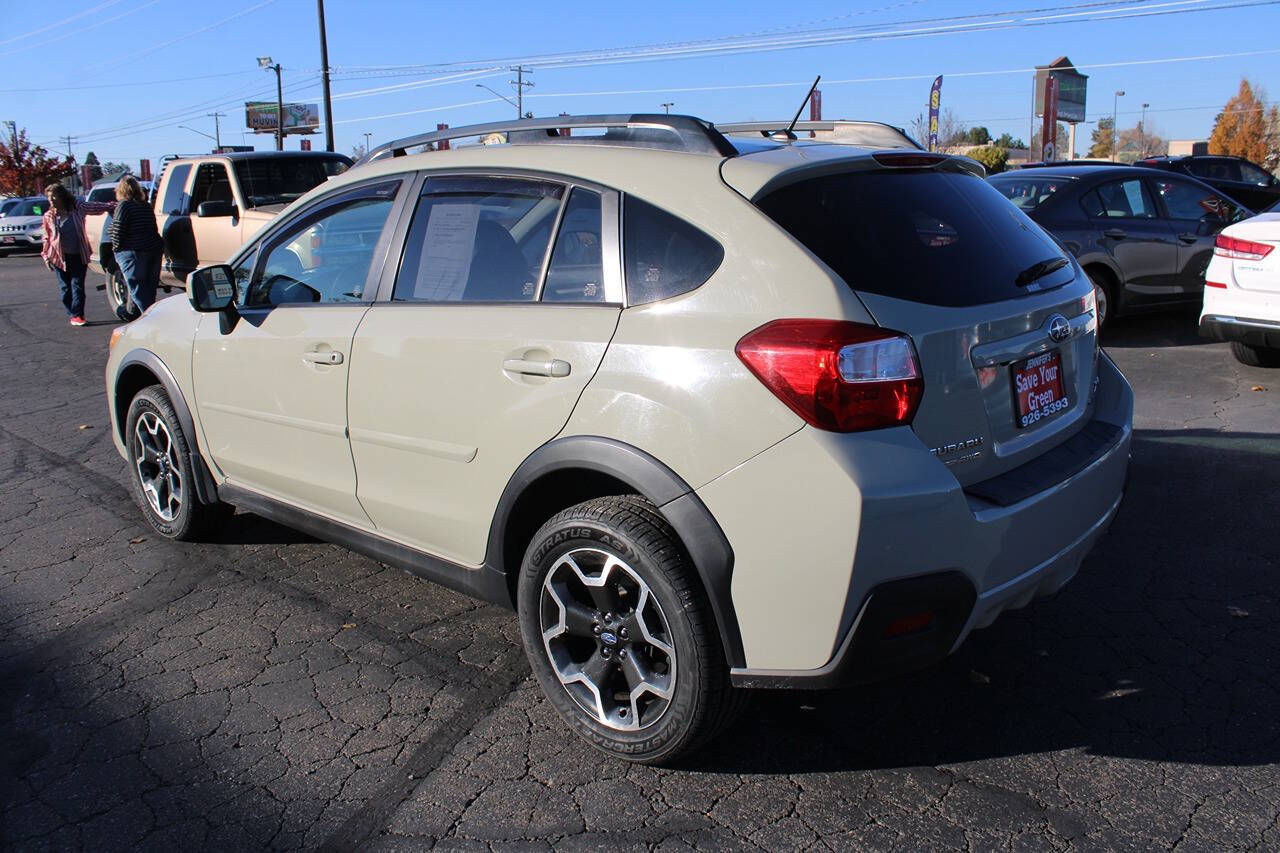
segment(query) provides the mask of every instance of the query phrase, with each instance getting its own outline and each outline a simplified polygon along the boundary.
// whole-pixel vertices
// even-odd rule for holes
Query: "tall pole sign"
[[[928,151],[937,151],[938,143],[940,97],[943,77],[939,75],[932,84],[929,99],[929,128]]]
[[[1055,143],[1057,119],[1058,85],[1057,79],[1051,74],[1046,76],[1043,109],[1042,144],[1042,160],[1046,162],[1054,161],[1056,157]]]

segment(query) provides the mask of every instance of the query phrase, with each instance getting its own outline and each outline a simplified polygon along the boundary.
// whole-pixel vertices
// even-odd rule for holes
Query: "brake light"
[[[785,404],[811,425],[829,431],[850,432],[910,424],[923,394],[923,381],[912,342],[907,336],[886,329],[844,321],[809,319],[787,319],[770,322],[741,338],[734,351],[750,371]]]
[[[1235,259],[1259,261],[1266,257],[1273,249],[1273,245],[1244,240],[1219,234],[1215,241],[1214,254],[1223,257]]]
[[[879,152],[872,155],[873,159],[882,166],[891,167],[908,168],[929,167],[938,165],[946,161],[948,157],[941,155],[933,154],[902,152]]]

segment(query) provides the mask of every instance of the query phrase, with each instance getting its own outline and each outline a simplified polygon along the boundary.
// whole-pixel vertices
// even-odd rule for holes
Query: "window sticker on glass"
[[[215,296],[219,299],[226,299],[231,297],[233,292],[231,284],[224,271],[220,268],[214,268],[211,272]]]
[[[469,278],[480,211],[480,205],[463,203],[459,204],[437,204],[432,206],[428,220],[425,247],[415,284],[414,299],[430,301],[456,301],[461,299]]]

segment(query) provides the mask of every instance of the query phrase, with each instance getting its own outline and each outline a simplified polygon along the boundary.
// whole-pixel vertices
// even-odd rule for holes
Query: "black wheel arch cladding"
[[[487,549],[486,564],[513,577],[519,574],[520,565],[507,565],[508,536],[521,494],[543,480],[560,472],[578,472],[603,476],[622,484],[655,505],[675,531],[707,594],[729,666],[742,666],[745,658],[730,589],[734,557],[730,544],[708,509],[683,479],[655,457],[629,444],[601,436],[572,436],[553,440],[535,450],[515,471],[504,490],[492,520]]]

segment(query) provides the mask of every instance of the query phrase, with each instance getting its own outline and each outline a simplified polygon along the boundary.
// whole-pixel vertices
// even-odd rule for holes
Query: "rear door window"
[[[189,198],[186,193],[186,185],[191,169],[191,164],[184,164],[173,167],[169,174],[161,207],[162,212],[169,215],[179,216],[187,213]]]
[[[1111,182],[1100,185],[1094,192],[1095,198],[1084,205],[1086,210],[1092,216],[1103,218],[1153,219],[1157,217],[1156,208],[1150,194],[1139,178]]]
[[[579,302],[597,303],[605,301],[602,255],[602,206],[600,193],[576,186],[572,191],[564,211],[543,287],[542,302]]]
[[[1201,185],[1174,179],[1159,179],[1153,182],[1170,219],[1177,220],[1230,223],[1243,218],[1242,209],[1231,201]]]
[[[534,302],[537,290],[553,230],[566,188],[562,184],[518,178],[450,177],[431,178],[425,183],[409,232],[393,296],[394,301],[431,302]]]
[[[1018,286],[1019,275],[1041,262],[1065,257],[1057,243],[989,183],[973,175],[931,170],[882,169],[825,176],[788,185],[759,200],[759,208],[835,271],[854,290],[936,305],[954,307],[982,304],[1026,295],[1028,288]],[[1036,291],[1065,284],[1074,278],[1074,268],[1069,264],[1034,281]]]
[[[637,198],[628,196],[625,201],[623,222],[626,283],[629,305],[640,305],[672,297],[699,288],[718,268],[724,257],[723,247],[713,238],[681,219]]]

